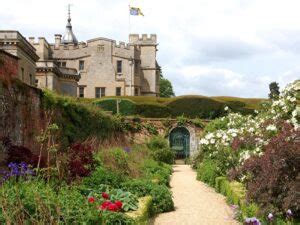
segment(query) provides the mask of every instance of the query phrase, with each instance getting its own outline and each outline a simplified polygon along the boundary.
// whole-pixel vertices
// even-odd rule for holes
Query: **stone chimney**
[[[55,48],[59,48],[60,44],[61,44],[61,40],[62,36],[61,34],[55,34]]]
[[[34,45],[35,39],[34,37],[29,37],[28,40],[31,45]]]

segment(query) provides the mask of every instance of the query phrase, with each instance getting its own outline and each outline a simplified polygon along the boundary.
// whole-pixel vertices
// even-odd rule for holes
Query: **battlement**
[[[130,34],[129,36],[129,40],[130,44],[148,45],[156,45],[157,43],[157,35],[155,34],[151,34],[150,36],[146,34],[142,34],[141,36],[138,34]]]
[[[57,34],[55,34],[55,43],[48,43],[46,39],[43,37],[39,37],[37,42],[34,37],[29,37],[28,40],[29,42],[32,46],[43,45],[50,47],[55,50],[71,50],[82,49],[87,47],[90,45],[94,45],[98,42],[110,42],[114,48],[116,48],[130,50],[133,45],[157,45],[157,36],[154,34],[149,35],[145,34],[140,35],[138,34],[130,34],[129,39],[129,43],[126,43],[122,41],[118,42],[114,40],[106,38],[101,37],[88,40],[85,42],[80,42],[77,44],[72,43],[66,44],[62,43],[61,39],[63,35]]]

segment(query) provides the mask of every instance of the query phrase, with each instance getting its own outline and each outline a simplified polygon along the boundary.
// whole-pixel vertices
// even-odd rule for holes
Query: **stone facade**
[[[52,61],[62,68],[73,68],[79,71],[81,78],[78,83],[79,87],[77,92],[79,97],[96,98],[104,96],[114,96],[119,95],[123,96],[146,95],[157,96],[159,90],[158,81],[159,77],[156,59],[157,44],[156,35],[146,36],[130,35],[130,43],[126,44],[122,42],[118,44],[114,40],[103,38],[92,39],[85,42],[64,44],[61,39],[61,35],[55,35],[55,44],[47,44],[44,48],[40,45],[45,45],[44,39],[40,39],[38,43],[34,43],[31,37],[30,41],[37,50],[41,60]]]
[[[39,58],[34,47],[17,31],[0,31],[0,49],[5,51],[19,58],[18,63],[18,78],[25,83],[26,83],[33,86],[35,85],[35,81],[36,63],[37,62]]]
[[[60,67],[56,61],[51,58],[53,53],[50,45],[45,38],[39,38],[37,43],[34,38],[30,37],[29,41],[33,47],[37,50],[37,54],[39,55],[40,59],[37,63],[36,74],[36,78],[37,86],[43,89],[53,90],[60,94],[65,95],[76,97],[77,95],[78,82],[80,77],[76,69],[72,68],[64,67]]]

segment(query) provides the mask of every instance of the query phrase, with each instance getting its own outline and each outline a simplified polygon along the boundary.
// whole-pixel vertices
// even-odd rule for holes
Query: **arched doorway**
[[[176,158],[180,158],[180,159],[184,158],[189,157],[190,153],[190,134],[188,130],[184,127],[176,127],[170,132],[169,139],[171,149],[175,152]]]

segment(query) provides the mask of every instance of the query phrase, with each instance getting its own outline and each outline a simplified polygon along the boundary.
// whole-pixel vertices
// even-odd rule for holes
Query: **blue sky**
[[[67,14],[67,4],[72,3],[72,22],[74,31],[80,42],[97,37],[105,37],[121,41],[128,41],[129,19],[128,4],[141,8],[146,17],[131,17],[131,25],[130,32],[135,33],[157,33],[159,42],[158,61],[162,67],[164,76],[171,80],[174,86],[176,95],[193,94],[216,96],[266,97],[268,93],[268,84],[273,81],[277,81],[282,88],[288,83],[300,78],[300,0],[294,0],[162,0],[54,0],[50,1],[42,0],[12,0],[8,1],[0,0],[0,29],[18,30],[25,36],[46,37],[49,42],[53,42],[55,33],[64,33]]]

